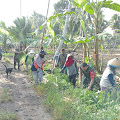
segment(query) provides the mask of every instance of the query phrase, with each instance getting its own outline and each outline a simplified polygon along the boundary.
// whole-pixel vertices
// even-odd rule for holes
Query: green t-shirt
[[[33,63],[32,62],[34,61],[34,56],[27,55],[25,60],[25,64],[29,65]]]

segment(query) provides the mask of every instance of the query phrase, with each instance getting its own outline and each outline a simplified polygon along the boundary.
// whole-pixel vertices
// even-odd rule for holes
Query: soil
[[[29,78],[26,72],[19,70],[14,70],[13,68],[13,72],[7,77],[5,72],[5,68],[1,62],[0,60],[0,90],[5,88],[9,89],[9,92],[11,100],[9,101],[4,102],[0,102],[0,114],[1,112],[10,113],[15,113],[17,116],[18,120],[53,120],[52,116],[50,114],[48,110],[47,112],[47,109],[43,107],[42,102],[41,102],[43,98],[37,95],[36,91],[33,88],[33,86],[29,79]],[[7,66],[14,67],[12,66],[14,65],[10,64]],[[13,63],[13,59],[12,61],[11,63]]]

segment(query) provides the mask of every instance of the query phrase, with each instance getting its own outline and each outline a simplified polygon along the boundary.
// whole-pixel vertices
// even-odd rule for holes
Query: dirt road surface
[[[9,91],[10,96],[11,100],[9,101],[4,102],[0,102],[0,113],[2,112],[11,113],[15,113],[17,116],[18,120],[53,120],[51,115],[47,112],[45,111],[47,111],[41,104],[41,100],[42,98],[37,96],[35,91],[32,89],[31,84],[28,79],[29,79],[27,74],[24,72],[16,70],[12,70],[14,71],[9,75],[8,79],[5,72],[5,67],[3,66],[1,62],[0,63],[0,90],[4,89],[8,89]],[[12,67],[14,66],[9,65]]]

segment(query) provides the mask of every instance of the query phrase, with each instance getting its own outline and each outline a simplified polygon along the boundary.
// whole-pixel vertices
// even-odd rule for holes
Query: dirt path
[[[41,98],[37,96],[35,92],[31,87],[30,83],[28,81],[28,77],[25,72],[20,71],[16,70],[13,70],[12,74],[7,78],[5,73],[5,69],[1,62],[0,65],[0,90],[4,88],[5,90],[5,88],[9,89],[10,96],[11,100],[9,101],[4,102],[0,102],[0,113],[4,111],[4,112],[9,113],[15,113],[17,115],[18,119],[19,120],[52,120],[52,118],[50,114],[46,112],[44,108],[41,104]]]

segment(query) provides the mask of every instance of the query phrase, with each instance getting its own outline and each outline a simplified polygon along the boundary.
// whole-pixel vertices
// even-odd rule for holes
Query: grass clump
[[[5,102],[11,101],[12,99],[10,96],[9,89],[7,88],[3,88],[1,91],[0,98],[0,102],[4,103]]]
[[[14,53],[3,53],[2,55],[5,57],[13,57],[14,55]]]
[[[10,60],[9,59],[4,57],[3,59],[5,62],[6,63],[10,63]]]
[[[16,114],[12,113],[7,113],[3,112],[1,113],[0,114],[0,120],[18,120]]]

